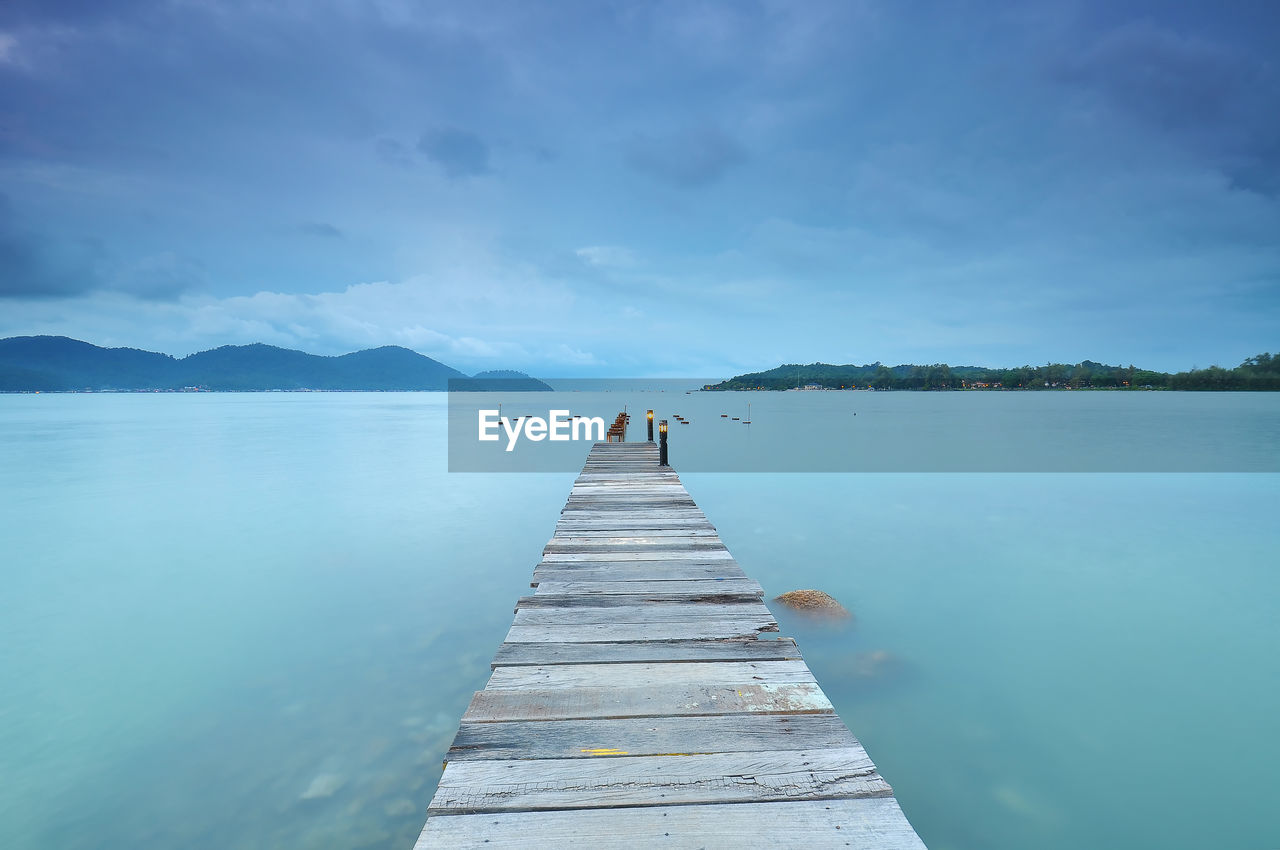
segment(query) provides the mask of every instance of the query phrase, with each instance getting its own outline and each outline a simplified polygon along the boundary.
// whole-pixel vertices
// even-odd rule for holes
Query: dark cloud
[[[7,197],[0,193],[0,298],[43,298],[75,295],[93,288],[96,280],[83,257],[60,257],[53,244],[39,234],[29,231],[19,223]]]
[[[441,168],[449,178],[457,178],[489,174],[489,149],[483,140],[475,133],[456,127],[440,127],[432,130],[423,135],[418,144],[418,149]]]
[[[1098,96],[1108,107],[1139,121],[1194,152],[1207,157],[1241,186],[1271,192],[1280,189],[1280,78],[1273,63],[1249,50],[1144,22],[1131,22],[1103,33],[1086,48],[1059,65],[1061,78]]]
[[[1249,154],[1238,157],[1227,163],[1227,170],[1234,186],[1272,196],[1280,196],[1280,131],[1272,131],[1264,141]]]
[[[8,26],[26,26],[56,24],[80,25],[127,17],[140,12],[165,6],[164,0],[113,0],[109,3],[102,0],[6,0],[0,6],[0,24]]]
[[[146,257],[115,275],[110,282],[108,288],[131,295],[142,300],[157,301],[170,301],[191,290],[202,288],[205,281],[205,273],[201,264],[193,259],[170,252]]]
[[[543,163],[550,163],[555,161],[559,158],[559,154],[554,150],[546,146],[535,144],[526,145],[524,150],[538,162]]]
[[[1102,35],[1088,49],[1064,63],[1064,76],[1100,92],[1118,107],[1169,129],[1195,128],[1222,121],[1233,111],[1245,85],[1256,84],[1259,68],[1252,67],[1248,57],[1196,37],[1186,36],[1146,23],[1130,23]]]
[[[409,168],[412,164],[410,152],[401,142],[391,138],[382,137],[375,140],[375,151],[380,160],[388,164],[404,168]]]
[[[471,34],[438,23],[430,14],[413,12],[407,22],[364,3],[159,2],[59,2],[47,11],[39,0],[24,0],[16,11],[0,0],[0,31],[11,35],[13,61],[0,63],[0,157],[11,155],[102,167],[120,164],[150,172],[190,170],[244,176],[246,163],[277,170],[270,144],[245,144],[246,134],[261,140],[318,136],[346,143],[374,138],[399,123],[408,103],[430,102],[435,122],[491,92],[501,66]]]
[[[324,222],[313,222],[304,223],[301,227],[302,232],[307,235],[330,239],[338,238],[342,238],[344,235],[342,231],[334,225]]]
[[[204,269],[198,262],[171,252],[163,252],[126,264],[115,262],[100,240],[89,238],[76,240],[54,239],[22,225],[6,197],[0,193],[0,298],[52,299],[73,297],[106,290],[124,293],[145,300],[171,300],[204,284]]]
[[[687,187],[707,185],[718,180],[731,168],[745,159],[745,153],[739,144],[717,128],[704,128],[661,137],[637,136],[627,145],[626,162],[635,170],[675,186]]]

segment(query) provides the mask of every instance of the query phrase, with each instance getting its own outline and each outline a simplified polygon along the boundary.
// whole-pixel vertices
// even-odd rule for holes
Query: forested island
[[[887,366],[879,362],[864,365],[792,364],[761,372],[740,375],[702,388],[709,391],[742,390],[846,389],[905,390],[1037,390],[1060,389],[1260,391],[1280,391],[1280,354],[1263,353],[1249,358],[1232,370],[1214,366],[1172,374],[1126,366],[1112,366],[1088,360],[1075,364],[1055,364],[1001,368],[940,364]]]
[[[472,376],[404,347],[388,346],[337,356],[323,356],[262,344],[224,346],[179,358],[160,353],[128,348],[105,348],[61,336],[31,336],[0,339],[0,392],[167,391],[439,391],[450,390],[520,392],[552,390],[550,386],[523,373],[507,370],[484,372]]]

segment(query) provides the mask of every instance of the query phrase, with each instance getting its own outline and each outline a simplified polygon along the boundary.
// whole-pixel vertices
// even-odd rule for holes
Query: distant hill
[[[46,391],[114,387],[161,387],[182,386],[178,376],[178,361],[167,355],[127,348],[106,349],[66,337],[40,336],[0,339],[0,391],[42,390]]]
[[[511,370],[491,370],[478,373],[470,378],[450,379],[448,388],[452,391],[491,391],[514,392],[549,392],[554,390],[551,386],[524,373]]]
[[[319,356],[263,344],[226,346],[194,354],[178,362],[183,386],[198,386],[213,390],[247,391],[280,389],[285,390],[311,389],[318,390],[443,390],[450,378],[465,377],[464,373],[408,349],[391,346],[361,351],[335,357]]]
[[[0,391],[169,390],[191,387],[220,391],[311,390],[446,390],[450,379],[479,380],[472,390],[536,390],[550,387],[522,373],[507,371],[483,373],[471,379],[460,371],[403,347],[387,346],[333,357],[315,355],[263,344],[224,346],[179,359],[163,354],[128,348],[104,348],[62,336],[12,337],[0,340]]]

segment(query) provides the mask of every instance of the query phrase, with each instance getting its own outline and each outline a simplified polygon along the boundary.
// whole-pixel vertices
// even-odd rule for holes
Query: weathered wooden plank
[[[707,565],[695,564],[681,568],[663,564],[642,567],[610,565],[580,566],[569,568],[558,567],[536,568],[532,576],[531,587],[548,580],[565,581],[652,581],[675,580],[685,577],[707,580],[746,578],[745,574],[738,565]]]
[[[593,511],[585,508],[569,512],[562,512],[558,518],[558,522],[584,522],[592,520],[610,521],[625,529],[627,523],[658,520],[677,521],[693,521],[710,522],[700,510],[688,507],[677,509],[647,509],[635,512],[610,510]]]
[[[574,532],[570,531],[556,534],[550,539],[547,545],[565,548],[572,546],[597,546],[622,547],[633,545],[647,548],[651,546],[690,543],[696,548],[702,545],[725,545],[716,532],[703,529],[658,529],[645,532],[632,532],[616,530]]]
[[[767,624],[739,619],[727,620],[706,620],[700,619],[692,622],[680,623],[608,623],[512,625],[504,641],[509,643],[532,642],[548,642],[555,643],[626,642],[656,640],[727,640],[751,638],[760,632],[771,632],[779,630],[775,622]]]
[[[655,597],[704,593],[725,593],[763,595],[763,589],[755,580],[747,578],[735,579],[690,579],[660,580],[644,582],[610,581],[546,581],[538,584],[535,596],[596,596],[644,594]]]
[[[605,489],[607,488],[594,488],[584,492],[575,487],[567,499],[567,504],[593,504],[626,503],[642,505],[653,503],[666,504],[670,503],[697,507],[683,486],[675,485],[670,487],[638,487]]]
[[[687,521],[654,521],[650,520],[622,521],[595,520],[587,521],[566,520],[562,518],[555,527],[555,534],[574,534],[593,531],[607,531],[611,533],[651,533],[661,531],[673,531],[696,530],[714,533],[717,529],[707,520]]]
[[[691,498],[675,499],[648,499],[626,496],[628,497],[594,497],[587,499],[569,499],[562,510],[562,514],[597,512],[605,514],[616,514],[620,511],[636,512],[642,515],[680,514],[703,515],[702,511]]]
[[[733,555],[722,547],[715,549],[678,549],[674,548],[623,550],[619,552],[615,549],[590,549],[583,552],[548,552],[543,554],[543,563],[576,563],[590,561],[732,561]]]
[[[689,512],[676,515],[657,516],[647,515],[639,516],[631,514],[603,513],[592,514],[584,510],[570,515],[561,514],[557,521],[557,529],[572,529],[581,526],[585,530],[616,531],[625,531],[633,529],[677,529],[690,528],[714,531],[714,525],[705,517]]]
[[[576,498],[570,497],[561,513],[597,511],[603,513],[616,513],[620,507],[652,514],[669,513],[679,513],[702,514],[701,510],[690,497],[676,499],[619,495],[614,497],[606,496],[596,496],[588,498]]]
[[[702,513],[691,499],[680,500],[627,498],[616,498],[593,497],[589,499],[573,500],[568,501],[562,511],[562,516],[572,517],[578,514],[592,514],[625,513],[630,516],[654,516],[687,514],[696,516]]]
[[[647,482],[643,476],[638,475],[629,479],[612,482],[575,482],[570,494],[577,496],[596,495],[624,495],[633,494],[648,495],[655,494],[688,497],[688,493],[676,477],[659,482]]]
[[[551,719],[602,719],[618,717],[674,716],[767,713],[833,713],[830,703],[816,683],[759,683],[730,687],[708,686],[684,686],[658,689],[650,687],[626,688],[563,688],[528,690],[484,690],[475,693],[463,719],[478,722]]]
[[[575,489],[567,498],[566,504],[571,505],[577,504],[581,505],[623,503],[647,507],[669,505],[679,505],[697,509],[696,504],[682,486],[677,485],[669,488],[631,488],[595,489],[585,492]]]
[[[753,847],[800,847],[816,850],[832,848],[874,848],[878,850],[926,850],[892,797],[817,801],[791,801],[783,803],[745,803],[459,815],[429,819],[414,850],[524,850],[562,850],[567,846],[588,846],[593,850],[630,850],[640,847],[700,848],[704,850],[741,850]]]
[[[802,660],[785,661],[717,662],[677,662],[620,664],[610,663],[594,664],[497,667],[492,674],[485,689],[607,687],[662,687],[678,685],[732,685],[757,682],[776,683],[815,682],[814,677]]]
[[[833,714],[765,714],[712,716],[627,718],[604,720],[512,721],[506,722],[462,723],[445,761],[489,759],[602,758],[630,755],[637,756],[695,752],[701,753],[848,748],[860,746],[841,719]]]
[[[659,495],[689,498],[689,493],[677,477],[655,480],[650,480],[648,474],[642,471],[638,471],[623,475],[615,475],[613,480],[576,480],[571,491],[571,495],[605,495],[622,494]]]
[[[705,604],[661,604],[655,603],[627,606],[615,606],[520,608],[515,613],[513,625],[557,624],[588,624],[592,623],[625,624],[635,623],[646,624],[692,622],[696,620],[724,620],[739,619],[744,623],[762,628],[769,625],[776,625],[776,620],[760,600],[754,599],[734,604],[719,603]]]
[[[542,563],[553,564],[560,563],[569,564],[587,562],[695,561],[704,562],[734,560],[732,555],[724,548],[717,549],[671,549],[626,551],[604,550],[596,550],[580,552],[549,552],[542,555]]]
[[[731,557],[710,559],[698,558],[676,559],[652,558],[605,560],[596,559],[572,561],[550,561],[540,560],[534,568],[573,570],[578,569],[664,569],[678,573],[683,570],[693,570],[704,568],[732,569],[741,572],[737,561]],[[702,578],[702,576],[690,575],[689,578]]]
[[[486,760],[452,762],[446,766],[428,814],[461,813],[657,805],[840,799],[890,796],[892,789],[878,774],[862,747],[818,750],[745,752],[617,758],[605,760],[565,759],[496,761]]]
[[[631,492],[617,492],[608,494],[570,495],[566,501],[564,510],[595,510],[614,512],[617,505],[629,505],[638,510],[649,512],[675,511],[680,512],[702,512],[696,503],[686,495],[678,496],[654,493],[646,494]]]
[[[630,512],[601,508],[597,510],[585,505],[570,511],[562,511],[559,517],[563,520],[611,520],[615,522],[633,522],[637,520],[655,520],[655,518],[668,518],[668,520],[704,520],[708,517],[697,506],[632,508]]]
[[[537,567],[555,569],[601,568],[641,568],[645,569],[663,567],[678,571],[684,569],[690,569],[698,567],[737,567],[737,561],[731,557],[726,558],[689,558],[677,559],[655,558],[619,559],[613,560],[592,558],[588,560],[560,561],[539,560]]]
[[[723,560],[716,562],[693,562],[674,563],[663,561],[627,562],[592,562],[535,564],[533,577],[535,581],[549,578],[583,581],[603,580],[616,581],[700,579],[704,580],[746,578],[746,574],[735,561]]]
[[[725,552],[727,548],[724,543],[717,538],[709,538],[705,540],[694,540],[675,538],[624,538],[616,537],[608,540],[592,541],[585,542],[580,539],[553,538],[544,548],[544,554],[556,553],[573,554],[608,552],[677,552],[710,551]]]
[[[640,521],[657,522],[678,520],[689,521],[707,521],[700,510],[693,508],[670,507],[666,508],[640,508],[633,505],[612,505],[594,504],[578,508],[566,508],[560,516],[563,520],[574,521],[610,521],[610,516],[626,517],[627,521]]]
[[[708,592],[696,593],[667,591],[662,593],[640,594],[582,594],[578,595],[556,594],[547,594],[522,597],[516,604],[516,610],[527,608],[632,607],[648,604],[674,604],[707,606],[721,604],[741,604],[760,603],[761,595],[750,592]]]
[[[678,662],[713,661],[786,660],[802,658],[794,639],[781,637],[775,640],[757,639],[700,641],[694,640],[650,640],[639,642],[556,643],[552,642],[522,643],[505,643],[500,646],[491,666],[597,663]]]
[[[708,529],[657,529],[635,533],[613,529],[602,531],[564,531],[553,536],[552,543],[624,543],[631,540],[647,541],[670,540],[684,540],[707,541],[713,543],[721,540],[716,532]]]
[[[646,532],[635,533],[622,530],[609,529],[605,530],[559,533],[552,537],[552,542],[586,542],[590,543],[635,540],[648,541],[667,540],[671,538],[701,541],[719,541],[718,533],[713,530],[701,529],[656,529]]]

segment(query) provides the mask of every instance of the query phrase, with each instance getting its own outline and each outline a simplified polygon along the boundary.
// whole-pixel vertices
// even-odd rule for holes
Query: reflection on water
[[[0,594],[0,847],[407,848],[416,837],[458,719],[487,670],[570,487],[573,475],[448,475],[444,470],[444,397],[428,394],[0,397],[0,538],[6,542]],[[774,608],[846,721],[868,748],[931,848],[1224,847],[1214,812],[1231,811],[1238,848],[1273,844],[1270,792],[1280,746],[1269,732],[1280,709],[1280,632],[1268,601],[1276,596],[1278,475],[743,475],[688,474],[683,479],[744,567],[772,595],[798,588],[821,588],[851,609],[854,620],[827,626]],[[1187,782],[1189,751],[1199,754],[1222,782]]]

